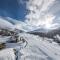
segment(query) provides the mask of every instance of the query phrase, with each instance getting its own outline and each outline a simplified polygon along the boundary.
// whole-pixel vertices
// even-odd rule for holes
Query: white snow
[[[6,36],[2,37],[4,36],[0,36],[0,43],[5,43],[10,40],[10,38],[9,40],[10,36],[8,37]]]
[[[28,46],[27,44],[26,48],[20,50],[20,54],[22,54],[21,58],[19,55],[18,59],[19,58],[18,60],[20,59],[23,60],[60,60],[60,46],[57,45],[59,44],[54,44],[44,40],[40,37],[32,35],[26,34],[20,34],[20,36],[23,36],[28,43]]]
[[[53,37],[57,39],[60,41],[60,37],[58,34],[55,36]]]
[[[6,49],[5,49],[1,51],[0,52],[0,60],[5,60],[3,59],[8,60],[15,60],[15,56],[12,49],[16,49],[17,51],[17,53],[16,53],[18,57],[17,56],[17,60],[60,60],[60,47],[57,43],[53,42],[53,40],[52,39],[44,38],[37,36],[25,33],[22,33],[18,34],[19,36],[24,38],[27,42],[27,46],[26,43],[24,46],[24,43],[19,43],[21,42],[15,43],[6,43]],[[52,42],[50,42],[51,39]],[[25,45],[26,45],[26,46],[25,47]]]
[[[0,60],[15,60],[15,55],[13,49],[3,49],[5,50],[1,50],[0,53]]]

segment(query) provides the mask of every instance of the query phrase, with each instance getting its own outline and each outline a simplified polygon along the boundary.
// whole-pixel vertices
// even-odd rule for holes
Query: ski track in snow
[[[6,50],[5,49],[3,50],[1,51],[3,52],[0,51],[1,56],[0,54],[0,60],[5,60],[6,59],[2,59],[1,58],[1,57],[5,58],[7,59],[6,60],[13,60],[15,59],[12,59],[13,58],[15,58],[15,56],[12,56],[15,54],[11,52],[14,52],[10,50],[12,49],[10,48],[14,48],[18,50],[17,51],[16,53],[17,59],[16,60],[60,60],[60,46],[56,43],[54,42],[50,43],[49,41],[45,40],[42,39],[44,38],[37,36],[25,33],[21,33],[19,34],[22,38],[23,36],[26,41],[27,41],[27,45],[25,48],[24,46],[24,44],[20,45],[22,44],[16,43],[18,44],[14,43],[16,44],[10,43],[12,44],[5,44],[8,46],[6,48],[9,50]],[[5,52],[10,52],[7,54],[8,53],[5,54],[4,51],[4,50],[7,51]],[[7,57],[3,57],[6,55],[6,56],[10,57],[11,59],[9,59]],[[21,45],[24,48],[20,49]]]
[[[56,44],[50,43],[46,41],[43,41],[43,39],[37,36],[35,36],[27,34],[19,34],[25,38],[26,41],[27,39],[28,45],[25,47],[27,48],[25,48],[19,51],[22,51],[19,53],[22,53],[21,60],[60,60],[60,47]],[[20,59],[20,58],[19,57],[19,59]]]

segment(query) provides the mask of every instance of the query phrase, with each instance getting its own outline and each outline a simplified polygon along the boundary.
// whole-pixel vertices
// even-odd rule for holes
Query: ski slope
[[[20,50],[20,52],[19,50],[20,54],[22,54],[21,58],[19,54],[18,55],[18,60],[60,60],[60,46],[56,43],[52,41],[52,43],[51,43],[48,41],[44,39],[44,41],[42,37],[32,35],[28,34],[20,34],[20,36],[23,36],[28,43],[26,47],[25,48]],[[48,40],[49,40],[49,39],[48,38]]]
[[[26,33],[20,33],[18,34],[21,38],[22,36],[27,42],[28,43],[23,43],[21,44],[20,42],[16,43],[6,43],[6,49],[5,49],[1,51],[0,52],[0,60],[60,60],[60,46],[56,43],[52,41],[54,40],[46,38],[40,37],[39,36]],[[16,56],[14,53],[13,49],[16,49]],[[51,40],[51,43],[50,41]]]

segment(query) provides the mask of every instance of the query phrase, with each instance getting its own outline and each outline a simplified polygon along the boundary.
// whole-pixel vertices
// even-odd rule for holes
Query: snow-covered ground
[[[14,49],[3,49],[5,50],[1,50],[0,53],[0,60],[15,60],[15,56],[13,50]]]
[[[6,49],[0,51],[0,60],[15,60],[15,58],[16,58],[16,60],[60,60],[60,46],[57,43],[53,42],[53,40],[52,39],[44,38],[35,35],[27,34],[27,33],[20,33],[20,34],[18,34],[20,37],[23,37],[26,41],[25,43],[20,43],[19,41],[18,43],[8,43],[6,44]],[[16,55],[14,53],[13,49],[16,49]],[[52,41],[50,42],[50,40]],[[16,57],[17,56],[17,57]]]
[[[20,36],[18,37],[23,37],[25,40],[25,42],[23,43],[20,41],[16,43],[9,43],[6,41],[10,41],[10,36],[8,37],[9,36],[2,37],[4,36],[0,36],[0,43],[4,43],[5,41],[6,45],[5,43],[6,47],[6,48],[2,50],[0,50],[0,60],[60,60],[60,45],[59,47],[58,43],[54,42],[53,39],[50,39],[45,37],[45,38],[37,36],[38,35],[34,35],[26,33],[19,33],[18,35]],[[8,26],[8,30],[10,26],[12,29],[13,25],[15,27],[14,25],[10,24],[10,23],[5,21],[5,23],[4,20],[1,20],[0,27],[3,28],[7,28]],[[14,50],[13,49],[17,50],[16,51],[16,55],[14,54]],[[60,41],[60,36],[58,36],[57,37]],[[5,24],[2,23],[4,22]],[[18,28],[20,28],[19,26]],[[7,24],[9,25],[6,25]],[[14,29],[14,28],[13,27],[13,29]],[[20,38],[19,38],[19,39],[20,39]]]
[[[43,38],[41,38],[41,37],[28,34],[20,34],[20,36],[23,36],[28,43],[26,47],[25,48],[20,50],[20,54],[22,54],[21,58],[18,54],[18,58],[20,58],[17,60],[21,60],[19,59],[24,60],[60,60],[60,47],[57,43],[53,42],[51,43],[47,40],[43,40]]]

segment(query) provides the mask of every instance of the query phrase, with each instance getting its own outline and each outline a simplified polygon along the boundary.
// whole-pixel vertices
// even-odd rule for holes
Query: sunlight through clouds
[[[41,26],[44,26],[42,28],[47,28],[47,29],[50,29],[50,28],[52,29],[56,27],[59,24],[55,22],[55,23],[54,23],[54,19],[56,18],[56,15],[54,15],[54,12],[56,13],[57,11],[59,11],[59,9],[57,9],[53,11],[53,9],[50,8],[54,8],[55,9],[55,6],[54,5],[56,3],[57,0],[29,0],[27,4],[27,8],[29,10],[29,13],[26,15],[26,20],[25,21],[28,24],[33,26],[37,26],[38,28],[39,26],[41,27]],[[59,6],[57,7],[58,8]],[[50,11],[51,10],[51,11]],[[54,23],[54,24],[53,23]]]

